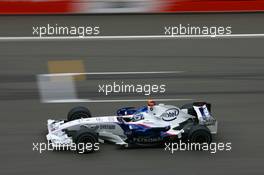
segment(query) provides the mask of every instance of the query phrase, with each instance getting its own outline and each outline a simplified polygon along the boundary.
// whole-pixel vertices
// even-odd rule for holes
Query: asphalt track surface
[[[264,147],[263,132],[264,119],[263,115],[264,83],[264,52],[263,48],[264,38],[252,38],[218,39],[209,39],[135,40],[88,40],[76,41],[72,40],[62,41],[0,41],[0,94],[1,162],[0,174],[125,174],[152,175],[165,174],[235,174],[244,175],[263,174]],[[136,75],[108,76],[87,76],[85,81],[78,82],[78,94],[80,98],[105,99],[126,99],[149,98],[142,95],[123,94],[106,96],[97,92],[98,83],[106,82],[119,81],[138,83],[146,83],[167,84],[166,93],[162,95],[153,95],[152,98],[190,98],[196,100],[204,100],[213,103],[213,113],[219,121],[219,132],[215,142],[232,142],[232,151],[218,151],[215,155],[208,152],[178,151],[172,154],[161,149],[141,149],[119,150],[115,145],[107,144],[101,145],[99,152],[87,155],[80,155],[70,152],[55,152],[47,151],[41,154],[36,151],[32,151],[32,142],[45,142],[46,126],[46,120],[50,118],[64,118],[70,108],[79,104],[75,103],[45,104],[40,102],[36,74],[48,73],[47,62],[51,60],[84,60],[86,72],[129,71],[185,71],[181,74],[140,76]],[[233,25],[233,33],[264,33],[264,14],[258,13],[244,14],[204,14],[144,15],[119,15],[66,16],[0,16],[1,27],[0,32],[1,36],[30,36],[32,32],[32,25],[46,24],[50,22],[64,24],[80,24],[94,23],[102,26],[105,35],[161,34],[163,30],[162,26],[177,23]],[[115,110],[120,107],[133,105],[140,106],[144,102],[128,102],[126,103],[94,103],[80,104],[87,106],[95,116],[114,114]],[[190,101],[176,101],[171,103],[179,106]]]

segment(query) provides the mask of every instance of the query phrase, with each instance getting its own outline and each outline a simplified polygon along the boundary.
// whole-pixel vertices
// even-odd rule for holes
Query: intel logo
[[[163,120],[166,121],[171,121],[176,119],[179,113],[179,110],[176,108],[170,108],[172,109],[168,109],[164,114],[162,117]]]

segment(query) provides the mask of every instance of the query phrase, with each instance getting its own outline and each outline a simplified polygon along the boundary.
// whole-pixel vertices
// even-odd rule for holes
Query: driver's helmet
[[[153,100],[148,100],[147,105],[149,106],[147,107],[152,107],[156,105],[156,102]]]

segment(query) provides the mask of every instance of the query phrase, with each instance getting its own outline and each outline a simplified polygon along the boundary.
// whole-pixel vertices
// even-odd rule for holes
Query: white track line
[[[79,36],[52,36],[42,37],[34,36],[14,37],[0,37],[0,41],[20,41],[18,40],[24,41],[29,40],[27,41],[34,40],[124,40],[143,39],[182,39],[201,38],[249,38],[264,37],[264,34],[232,34],[228,35],[173,35],[175,36],[167,35],[150,35],[124,36],[83,36],[85,37]]]
[[[61,100],[44,100],[43,103],[111,103],[128,102],[145,102],[149,99],[126,99],[120,100],[122,99],[103,100],[99,100],[85,99],[63,99]],[[153,99],[151,100],[158,101],[190,101],[195,99]]]
[[[46,74],[40,74],[40,76],[45,76],[49,77],[58,76],[69,76],[86,75],[125,75],[142,74],[169,74],[184,73],[184,71],[151,71],[149,72],[91,72],[87,73],[89,72],[83,73],[62,73]]]

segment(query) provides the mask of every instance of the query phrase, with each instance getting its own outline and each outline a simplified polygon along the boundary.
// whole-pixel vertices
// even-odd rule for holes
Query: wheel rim
[[[87,118],[90,116],[88,114],[83,112],[80,112],[75,114],[71,117],[74,119]]]
[[[94,143],[92,138],[88,136],[84,136],[80,138],[78,142],[78,144],[80,144],[82,145],[78,145],[79,151],[82,150],[84,150],[84,152],[88,152],[86,153],[91,152],[94,150],[92,149],[90,150],[86,149],[86,144],[91,143],[89,144],[93,144]]]
[[[209,139],[207,136],[197,135],[199,136],[196,136],[194,140],[196,144],[197,143],[208,143]]]
[[[193,142],[198,143],[209,143],[210,139],[209,136],[205,135],[197,134],[199,135],[197,135],[193,138]]]
[[[87,136],[88,137],[82,137],[79,141],[79,143],[84,143],[84,144],[88,143],[92,143],[92,139],[91,138]]]

